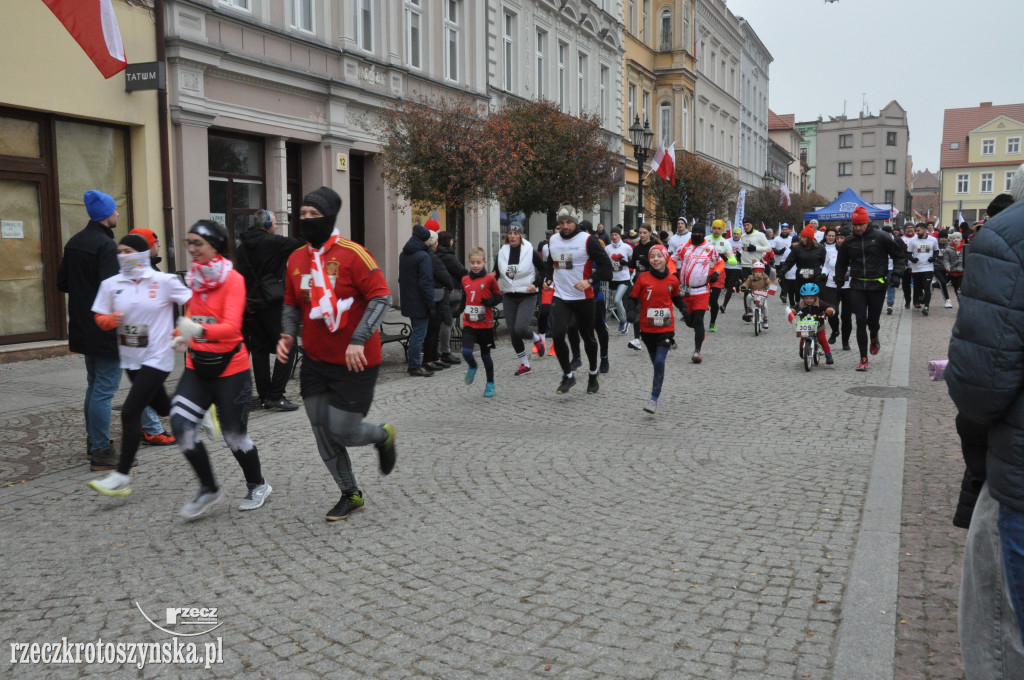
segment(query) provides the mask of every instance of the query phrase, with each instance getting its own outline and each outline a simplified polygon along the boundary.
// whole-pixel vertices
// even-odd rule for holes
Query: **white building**
[[[695,87],[696,111],[694,149],[697,154],[719,165],[732,174],[738,176],[739,160],[741,60],[744,47],[744,38],[740,31],[739,21],[729,10],[723,0],[699,0],[695,3],[696,15],[697,63],[698,78]]]
[[[766,169],[769,142],[768,117],[769,68],[773,58],[748,22],[740,16],[739,29],[743,39],[740,85],[740,104],[739,181],[742,188],[755,189],[761,187]]]

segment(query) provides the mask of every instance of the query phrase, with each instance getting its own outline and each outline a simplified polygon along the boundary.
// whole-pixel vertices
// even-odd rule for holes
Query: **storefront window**
[[[121,226],[129,224],[126,136],[124,129],[85,123],[59,120],[55,123],[61,231],[61,244],[65,243],[86,225],[88,217],[84,207],[84,193],[89,190],[98,190],[112,196],[120,213]],[[152,229],[154,225],[136,225]]]
[[[36,158],[40,157],[39,122],[0,116],[0,155],[5,155]]]
[[[228,230],[230,239],[234,242],[249,225],[253,213],[264,206],[264,165],[263,161],[264,139],[228,135],[221,133],[210,133],[209,138],[209,178],[211,219],[222,222]]]

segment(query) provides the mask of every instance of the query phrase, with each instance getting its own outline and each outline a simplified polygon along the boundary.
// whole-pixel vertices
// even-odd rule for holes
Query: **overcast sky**
[[[774,58],[769,71],[769,105],[776,114],[795,114],[798,122],[843,114],[856,117],[865,100],[872,115],[894,99],[907,111],[910,135],[909,150],[915,170],[938,170],[944,109],[973,107],[986,100],[998,105],[1024,103],[1024,81],[1020,35],[1024,25],[1024,0],[839,0],[829,3],[822,0],[726,0],[731,13],[746,18]]]

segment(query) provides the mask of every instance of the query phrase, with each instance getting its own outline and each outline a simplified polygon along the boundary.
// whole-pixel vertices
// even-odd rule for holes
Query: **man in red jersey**
[[[300,208],[299,235],[309,245],[292,253],[287,262],[281,338],[276,349],[279,360],[285,361],[302,326],[304,359],[300,373],[301,396],[321,455],[342,493],[340,501],[325,515],[328,522],[343,519],[364,506],[363,494],[355,482],[347,447],[374,444],[378,450],[381,473],[388,475],[395,465],[395,430],[391,424],[373,425],[363,422],[371,406],[381,358],[380,324],[392,300],[385,278],[372,256],[361,245],[341,237],[334,225],[342,204],[342,198],[329,187],[322,187],[304,197]]]

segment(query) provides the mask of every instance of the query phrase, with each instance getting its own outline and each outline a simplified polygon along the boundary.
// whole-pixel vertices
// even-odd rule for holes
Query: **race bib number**
[[[211,325],[217,323],[217,318],[212,316],[192,316],[191,318],[194,322],[199,323],[205,325]],[[202,338],[196,338],[193,340],[197,343],[205,343],[210,342],[208,339]]]
[[[120,345],[132,348],[143,348],[148,347],[148,339],[149,333],[147,324],[129,324],[120,326],[118,335]]]
[[[813,269],[808,269],[800,269],[798,273],[801,278],[808,279],[814,276],[815,270]]]
[[[300,291],[310,291],[312,278],[311,274],[306,274],[301,276],[300,283]],[[332,275],[328,275],[332,290],[336,283],[336,276]]]
[[[932,249],[930,245],[925,245],[921,246],[917,246],[916,251],[918,253],[924,253],[931,252]]]
[[[671,308],[649,308],[646,315],[648,322],[651,326],[660,327],[667,326],[671,321]]]
[[[613,272],[620,272],[622,269],[622,264],[621,262],[617,260],[613,260],[612,263],[612,268]]]
[[[558,253],[553,253],[552,258],[553,264],[555,269],[569,270],[573,269],[573,258],[571,252],[560,252]]]
[[[485,321],[486,315],[485,307],[481,305],[467,305],[465,308],[465,317],[467,321],[474,322],[478,322]]]

